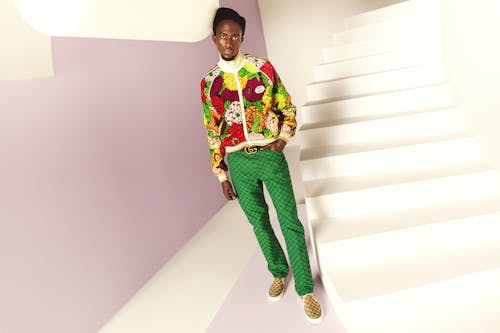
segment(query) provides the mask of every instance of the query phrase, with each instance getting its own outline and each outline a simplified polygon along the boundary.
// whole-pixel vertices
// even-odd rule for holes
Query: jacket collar
[[[234,72],[239,70],[243,65],[245,60],[245,57],[240,51],[237,56],[231,61],[227,61],[225,60],[219,55],[220,61],[219,59],[218,65],[221,70],[225,72]]]

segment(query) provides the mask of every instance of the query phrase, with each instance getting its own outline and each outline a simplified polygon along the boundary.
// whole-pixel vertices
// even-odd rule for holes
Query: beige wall
[[[496,0],[479,0],[475,1],[463,0],[442,0],[443,34],[445,45],[445,50],[448,73],[453,85],[458,105],[463,112],[469,128],[481,141],[486,157],[496,168],[500,169],[500,151],[498,147],[500,143],[500,38],[500,22],[498,14],[500,10],[500,2]]]
[[[42,35],[30,27],[26,23],[16,9],[12,1],[8,1],[0,0],[0,43],[1,47],[0,58],[0,80],[15,80],[28,79],[52,76],[53,72],[51,44],[50,37]]]
[[[313,82],[313,66],[322,63],[322,50],[333,45],[333,33],[343,31],[343,19],[347,17],[400,2],[403,0],[313,0],[309,1],[297,0],[259,0],[259,4],[267,50],[269,58],[278,71],[286,86],[292,95],[293,102],[299,108],[298,113],[299,127],[300,125],[300,106],[306,103],[306,84]],[[298,164],[300,136],[300,133],[290,142],[287,153],[297,198],[299,202],[303,200],[303,195]]]

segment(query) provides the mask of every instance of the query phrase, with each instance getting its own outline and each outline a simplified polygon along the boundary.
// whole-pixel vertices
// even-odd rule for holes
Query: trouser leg
[[[283,154],[278,152],[265,151],[270,157],[266,164],[268,166],[264,175],[263,180],[267,188],[277,212],[279,223],[285,239],[287,251],[295,281],[295,289],[300,296],[313,292],[314,284],[308,255],[303,226],[298,217],[295,199],[287,162]]]
[[[262,182],[259,178],[258,175],[261,170],[259,159],[254,155],[248,155],[242,152],[235,152],[228,155],[228,164],[230,169],[232,181],[238,196],[239,203],[247,218],[253,227],[254,232],[268,265],[268,269],[274,277],[286,277],[288,274],[288,264],[285,255],[273,230],[270,221],[268,211],[268,206],[265,201]]]

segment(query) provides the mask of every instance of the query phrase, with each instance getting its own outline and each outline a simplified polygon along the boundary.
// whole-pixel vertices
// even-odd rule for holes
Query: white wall
[[[453,85],[458,104],[464,115],[470,130],[480,139],[486,157],[496,168],[500,169],[500,151],[497,147],[500,143],[500,133],[499,129],[500,119],[500,24],[499,16],[500,6],[499,0],[441,0],[442,4],[443,32],[448,73]]]
[[[259,0],[259,4],[267,49],[269,58],[278,71],[287,88],[291,94],[293,103],[298,107],[298,118],[300,127],[300,106],[306,103],[306,84],[313,82],[313,66],[322,63],[322,50],[333,45],[333,33],[344,31],[343,19],[347,17],[400,2],[403,0],[313,0],[309,1],[297,0]],[[303,197],[298,166],[300,135],[298,134],[295,139],[290,142],[287,153],[297,198],[300,202]]]

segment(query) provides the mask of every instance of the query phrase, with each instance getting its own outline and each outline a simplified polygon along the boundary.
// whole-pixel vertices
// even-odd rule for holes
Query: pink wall
[[[0,81],[0,333],[95,333],[169,258],[225,203],[218,183],[209,170],[210,160],[203,132],[201,107],[198,88],[201,77],[218,59],[210,37],[198,43],[184,43],[68,38],[52,38],[56,77],[25,81]],[[257,1],[221,1],[238,10],[249,20],[243,51],[266,55]]]

